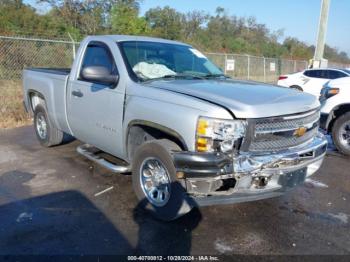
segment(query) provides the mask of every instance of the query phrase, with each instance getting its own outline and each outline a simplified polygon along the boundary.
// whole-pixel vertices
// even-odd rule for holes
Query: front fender
[[[124,141],[127,141],[127,137],[130,127],[134,125],[140,124],[156,128],[178,138],[189,151],[194,151],[196,125],[198,117],[203,113],[202,111],[162,101],[133,96],[128,98],[127,107],[125,113],[123,129],[124,129]]]

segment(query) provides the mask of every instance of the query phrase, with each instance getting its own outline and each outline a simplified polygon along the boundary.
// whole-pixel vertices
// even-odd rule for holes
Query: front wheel
[[[334,143],[339,151],[348,156],[350,156],[350,112],[349,112],[337,118],[332,129],[332,135]]]
[[[176,172],[171,153],[173,151],[179,151],[180,149],[176,144],[171,141],[165,139],[146,142],[143,144],[136,150],[132,163],[132,177],[133,187],[136,194],[141,203],[145,203],[141,206],[152,212],[154,216],[162,220],[168,221],[173,220],[182,215],[187,213],[192,209],[186,200],[186,194],[183,187],[176,179]]]

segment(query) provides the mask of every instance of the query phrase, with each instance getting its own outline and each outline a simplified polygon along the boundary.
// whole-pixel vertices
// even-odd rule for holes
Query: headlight
[[[338,94],[339,92],[339,88],[335,88],[334,87],[327,89],[325,93],[325,98],[327,99],[333,96]]]
[[[335,95],[339,94],[340,91],[339,88],[333,87],[328,84],[331,82],[327,82],[323,87],[321,90],[320,96],[320,100],[321,102]]]
[[[196,148],[198,152],[213,152],[218,151],[225,152],[229,152],[233,150],[233,147],[236,140],[243,137],[245,133],[246,127],[246,122],[239,120],[227,120],[211,118],[204,117],[200,117],[197,122],[196,141]]]

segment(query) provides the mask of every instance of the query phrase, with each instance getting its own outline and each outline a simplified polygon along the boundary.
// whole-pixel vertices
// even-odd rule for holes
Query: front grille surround
[[[241,151],[247,151],[255,153],[261,153],[282,151],[285,150],[302,145],[313,139],[317,134],[319,125],[320,111],[318,109],[303,113],[278,117],[251,119],[248,120],[248,127],[247,136],[242,145]],[[296,130],[302,127],[306,129],[305,135],[300,136],[296,136]]]

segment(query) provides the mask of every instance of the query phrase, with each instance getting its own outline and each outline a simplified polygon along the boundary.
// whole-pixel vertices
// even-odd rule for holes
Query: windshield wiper
[[[230,77],[224,74],[208,74],[204,76],[203,77],[207,79],[216,78],[223,78],[227,79],[225,78],[230,78]]]
[[[168,74],[170,75],[165,75],[161,77],[155,78],[144,79],[146,80],[144,81],[150,81],[166,79],[191,79],[189,80],[198,79],[204,79],[206,78],[201,76],[190,74]]]
[[[161,77],[144,79],[145,82],[160,80],[165,79],[185,79],[194,80],[192,79],[201,80],[217,78],[225,78],[223,79],[231,78],[223,74],[209,74],[205,75],[189,74],[177,73],[179,74],[171,74],[165,75]]]

